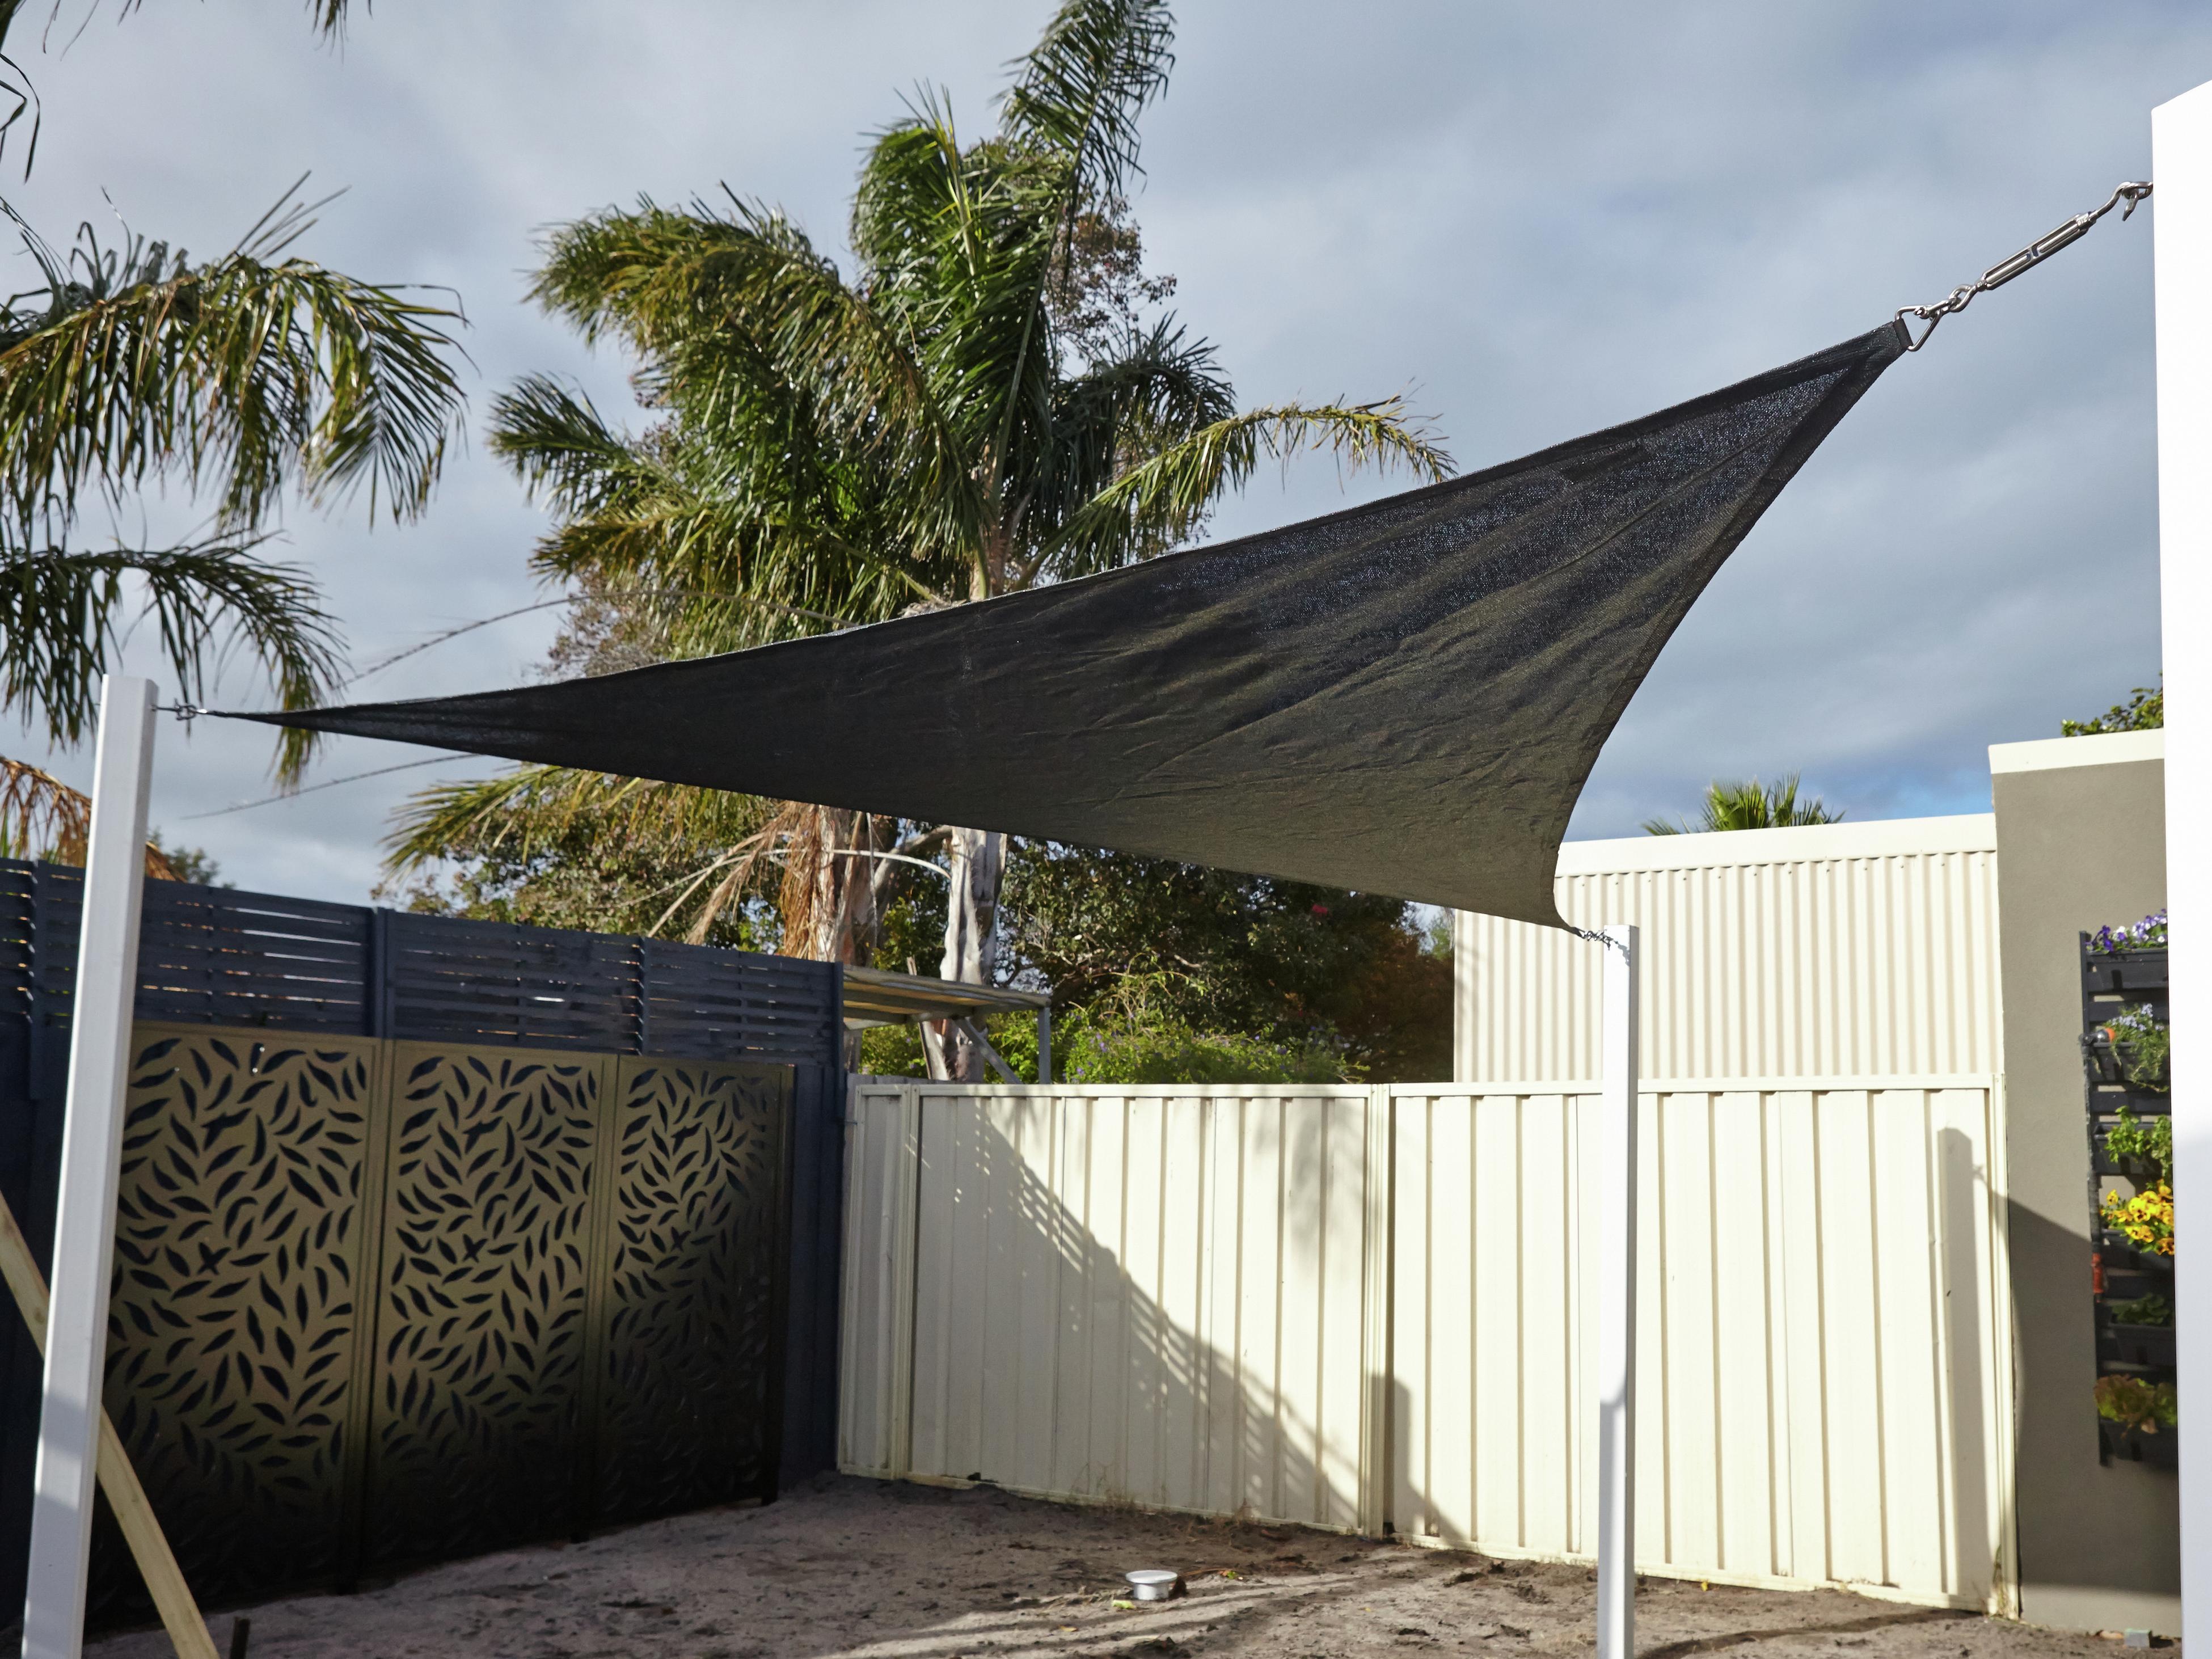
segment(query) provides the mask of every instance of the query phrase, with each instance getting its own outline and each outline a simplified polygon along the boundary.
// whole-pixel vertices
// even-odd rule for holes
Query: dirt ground
[[[1589,1650],[1594,1578],[1586,1568],[1508,1562],[1301,1530],[1042,1504],[984,1488],[959,1492],[831,1477],[811,1482],[767,1507],[717,1510],[647,1524],[576,1546],[526,1547],[434,1569],[348,1596],[307,1596],[251,1609],[251,1659],[950,1659],[1013,1656],[1333,1659],[1470,1650],[1495,1657]],[[1638,1659],[1674,1659],[1729,1650],[1794,1656],[1852,1650],[1847,1659],[2120,1659],[2118,1642],[1832,1593],[1771,1593],[1650,1578],[1638,1595]],[[1127,1605],[1121,1573],[1153,1565],[1184,1573],[1188,1594],[1167,1604]],[[169,1650],[158,1630],[112,1638],[87,1649],[95,1659],[155,1659]],[[219,1644],[228,1642],[230,1617],[211,1620]]]

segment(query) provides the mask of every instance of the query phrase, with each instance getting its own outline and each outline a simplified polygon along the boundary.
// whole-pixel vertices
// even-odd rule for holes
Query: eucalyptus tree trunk
[[[980,985],[994,984],[996,963],[996,920],[1006,860],[1006,838],[1002,833],[953,828],[947,832],[950,884],[941,976],[946,981]],[[946,1026],[942,1033],[943,1066],[951,1079],[962,1081],[988,1081],[987,1065],[971,1037],[957,1028]]]

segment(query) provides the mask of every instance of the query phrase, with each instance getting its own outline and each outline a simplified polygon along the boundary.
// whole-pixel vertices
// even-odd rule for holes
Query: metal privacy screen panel
[[[366,1039],[137,1028],[122,1155],[106,1395],[112,1417],[200,1596],[213,1602],[252,1593],[264,1584],[325,1583],[343,1573],[351,1559],[344,1491],[357,1445],[356,1367],[365,1356],[357,1280],[364,1221],[362,1191],[378,1064],[377,1044]],[[112,1554],[94,1593],[103,1613],[137,1585]]]
[[[793,1067],[144,1023],[137,1027],[122,1158],[106,1402],[187,1576],[205,1604],[222,1605],[687,1510],[774,1495],[783,1376]],[[146,1615],[143,1589],[112,1527],[103,1524],[93,1588],[95,1616],[106,1625]]]
[[[1003,830],[1360,890],[1556,926],[1552,886],[1557,850],[1583,783],[1629,700],[1689,607],[1764,510],[1906,342],[1894,322],[1808,358],[1657,414],[1481,472],[1274,532],[1169,556],[1118,572],[832,635],[595,678],[460,696],[254,716],[277,723]]]

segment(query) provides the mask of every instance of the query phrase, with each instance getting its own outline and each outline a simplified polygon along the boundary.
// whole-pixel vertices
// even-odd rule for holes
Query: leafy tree
[[[56,250],[1,201],[40,272],[39,285],[0,307],[0,708],[41,720],[55,742],[81,740],[94,712],[99,681],[132,616],[143,611],[183,697],[198,698],[213,665],[236,647],[270,672],[283,707],[311,706],[332,688],[337,663],[334,634],[303,571],[261,555],[287,491],[326,507],[367,487],[370,513],[404,521],[424,509],[462,404],[453,368],[454,309],[332,271],[290,251],[314,221],[295,189],[228,251],[204,262],[137,234],[106,247],[88,223],[65,253]],[[80,522],[88,505],[116,509],[147,486],[178,483],[213,507],[204,532],[176,546],[84,545]],[[279,750],[279,771],[295,776],[312,740],[288,732]],[[310,13],[325,34],[343,26],[343,0],[315,0]],[[0,0],[0,65],[9,32],[27,9],[21,0]],[[29,111],[36,140],[36,94],[16,71],[15,126]]]
[[[2090,735],[2163,728],[2163,695],[2161,674],[2159,685],[2152,688],[2134,687],[2127,704],[2116,704],[2104,714],[2084,720],[2062,720],[2061,736]]]
[[[1657,835],[1762,829],[1829,823],[1842,820],[1843,811],[1830,811],[1818,798],[1801,801],[1797,797],[1799,776],[1794,774],[1771,785],[1763,785],[1756,779],[1737,782],[1713,781],[1709,787],[1698,822],[1671,823],[1661,818],[1648,820],[1641,826],[1647,834]]]
[[[1449,1075],[1450,967],[1414,927],[1411,907],[1399,900],[1112,853],[1019,841],[1012,851],[1006,895],[1005,958],[1012,974],[1052,986],[1057,1018],[1096,1009],[1097,1020],[1147,1044],[1183,1035],[1252,1040],[1295,1055],[1325,1048],[1358,1074],[1377,1080],[1437,1079]]]
[[[725,872],[721,861],[730,848],[756,845],[775,805],[726,794],[690,802],[635,780],[610,780],[605,788],[587,793],[560,791],[542,768],[503,775],[504,794],[492,803],[473,785],[443,786],[425,793],[424,821],[447,850],[451,872],[441,882],[420,867],[388,878],[378,894],[414,910],[558,928],[651,935],[677,933],[696,943],[772,951],[781,942],[775,913],[759,900],[708,906],[702,900]]]
[[[1168,81],[1172,24],[1161,0],[1066,0],[1015,70],[994,131],[963,137],[946,102],[926,91],[867,147],[849,225],[858,267],[848,276],[781,213],[735,194],[672,210],[647,200],[563,226],[550,237],[533,294],[590,340],[617,340],[640,362],[636,383],[654,423],[637,435],[617,428],[576,390],[538,376],[497,403],[490,442],[557,515],[534,564],[550,580],[597,581],[639,610],[670,655],[718,651],[990,596],[1127,564],[1187,541],[1261,459],[1324,447],[1351,465],[1395,464],[1441,477],[1449,459],[1410,422],[1399,399],[1239,408],[1212,346],[1169,316],[1140,315],[1168,289],[1145,276],[1126,194],[1138,173],[1138,119]],[[867,954],[900,857],[922,857],[908,827],[818,808],[793,808],[771,840],[773,857],[819,873],[783,918],[787,939],[843,960]],[[934,825],[950,887],[939,971],[973,983],[994,978],[1004,836]],[[393,851],[402,866],[434,860],[463,798],[448,793],[406,817]],[[589,774],[544,777],[542,791],[583,799],[616,787]],[[955,1044],[954,1074],[979,1075],[980,1057]],[[503,783],[492,781],[480,799],[495,813]]]

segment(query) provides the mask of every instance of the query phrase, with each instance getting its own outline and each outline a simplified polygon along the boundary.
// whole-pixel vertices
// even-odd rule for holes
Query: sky
[[[1184,7],[1170,90],[1147,115],[1137,212],[1151,269],[1174,274],[1178,314],[1218,345],[1243,402],[1407,394],[1465,470],[1493,464],[1729,383],[1867,330],[1907,302],[1930,301],[2149,168],[2149,109],[2212,76],[2212,8],[2183,0],[1949,0],[1948,4],[1414,0],[1369,8],[1299,0],[1214,0]],[[966,130],[988,129],[1007,62],[1036,39],[1049,4],[528,0],[381,0],[337,48],[317,43],[301,7],[252,0],[151,0],[131,16],[70,0],[42,49],[23,26],[10,44],[41,94],[44,129],[28,180],[11,145],[3,194],[54,243],[86,219],[218,253],[303,173],[315,194],[343,187],[298,251],[363,279],[449,286],[465,302],[471,431],[419,525],[370,526],[365,500],[327,515],[292,505],[278,554],[313,573],[358,669],[457,627],[555,598],[526,568],[544,517],[472,434],[498,390],[532,371],[572,377],[605,409],[634,412],[620,355],[591,351],[524,299],[544,228],[644,193],[672,204],[726,187],[781,206],[838,255],[861,143],[925,83],[947,94]],[[1710,779],[1789,774],[1856,820],[1989,810],[1988,744],[2054,735],[2158,673],[2151,206],[1977,304],[1881,380],[1753,532],[1676,635],[1607,747],[1574,817],[1571,839],[1632,834],[1644,817],[1692,811]],[[268,798],[270,742],[261,729],[205,721],[161,730],[152,817],[171,842],[204,848],[241,887],[357,902],[375,884],[392,809],[432,780],[484,775],[495,763],[462,758]],[[459,635],[358,682],[356,695],[397,697],[491,688],[539,673],[558,606]],[[1408,485],[1313,459],[1262,474],[1215,517],[1214,536],[1266,529]],[[323,751],[311,784],[420,759],[404,746],[341,738]],[[199,507],[171,496],[87,523],[87,541],[191,524]],[[89,750],[54,752],[28,727],[9,751],[88,783]],[[236,668],[222,686],[228,707],[266,706],[266,685]]]

